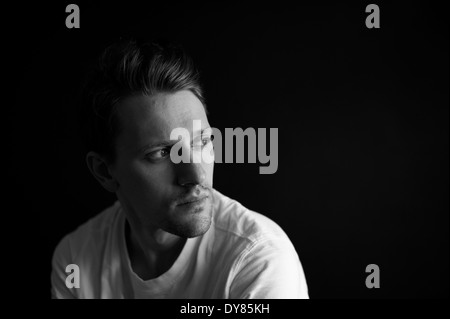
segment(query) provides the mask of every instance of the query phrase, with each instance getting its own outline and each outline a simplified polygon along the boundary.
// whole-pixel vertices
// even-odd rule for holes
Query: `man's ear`
[[[105,158],[95,152],[91,151],[86,155],[86,159],[87,165],[89,169],[93,175],[99,182],[104,188],[110,192],[115,192],[118,188],[118,183],[112,175],[110,171],[109,166]]]

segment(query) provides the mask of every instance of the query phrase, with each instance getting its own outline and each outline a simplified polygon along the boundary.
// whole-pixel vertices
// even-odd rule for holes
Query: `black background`
[[[18,40],[15,55],[21,62],[15,89],[15,107],[8,115],[6,123],[12,144],[10,175],[14,178],[14,200],[39,218],[39,228],[42,244],[37,248],[43,268],[41,275],[46,284],[38,288],[49,297],[50,261],[55,246],[64,235],[111,204],[115,198],[101,188],[87,170],[75,120],[76,96],[88,65],[104,47],[122,35],[134,35],[151,39],[165,38],[183,44],[201,71],[212,126],[222,130],[226,127],[279,128],[279,169],[274,175],[259,175],[259,164],[215,164],[214,187],[249,208],[270,217],[282,227],[294,243],[303,265],[311,298],[416,298],[449,297],[449,179],[448,164],[449,110],[448,17],[442,8],[417,1],[396,5],[380,3],[381,29],[368,29],[365,25],[367,1],[354,6],[340,4],[307,6],[255,5],[155,5],[150,0],[140,5],[128,2],[92,5],[75,1],[80,7],[81,29],[66,29],[66,2],[14,9],[29,23],[24,30],[16,22],[9,31],[24,31]],[[376,263],[381,269],[381,289],[369,289],[365,287],[366,265]]]

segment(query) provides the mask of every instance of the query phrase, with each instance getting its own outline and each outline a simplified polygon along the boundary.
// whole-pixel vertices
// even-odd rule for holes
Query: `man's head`
[[[183,237],[193,237],[205,233],[209,228],[211,221],[213,164],[201,163],[172,163],[170,156],[170,148],[178,141],[170,140],[170,133],[177,128],[184,128],[188,130],[192,138],[201,140],[199,148],[212,148],[209,134],[204,134],[203,130],[209,128],[202,91],[198,81],[198,77],[191,61],[181,49],[152,44],[140,44],[131,41],[112,45],[102,54],[97,68],[90,80],[83,102],[85,112],[82,117],[86,120],[86,143],[89,151],[86,158],[89,169],[105,189],[116,193],[127,215],[127,219],[135,231],[143,233],[161,230]],[[201,120],[201,131],[193,132],[193,120]],[[183,143],[182,152],[190,151],[191,143]]]

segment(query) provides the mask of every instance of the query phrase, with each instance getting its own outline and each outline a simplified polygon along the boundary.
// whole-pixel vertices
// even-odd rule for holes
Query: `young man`
[[[114,45],[106,49],[91,80],[84,103],[86,126],[86,142],[90,150],[85,158],[92,174],[105,189],[117,195],[117,202],[61,240],[53,255],[52,292],[53,298],[308,298],[306,282],[301,264],[294,247],[282,229],[267,217],[247,209],[237,202],[223,195],[213,188],[213,161],[191,161],[175,163],[171,158],[171,150],[176,143],[180,143],[179,153],[185,152],[192,158],[200,152],[212,152],[211,132],[206,113],[202,90],[190,59],[179,49],[152,44],[140,44],[134,41],[126,41]],[[80,273],[80,288],[68,288],[66,268],[70,264],[78,265]],[[191,139],[171,140],[171,131],[182,127],[189,131]],[[193,120],[200,120],[201,126],[198,131],[193,131]]]

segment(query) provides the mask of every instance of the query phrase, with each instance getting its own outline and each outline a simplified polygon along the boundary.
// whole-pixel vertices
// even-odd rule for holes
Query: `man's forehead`
[[[194,120],[200,120],[202,129],[208,126],[205,110],[201,102],[194,94],[189,91],[181,91],[179,92],[166,94],[162,93],[152,96],[139,95],[126,98],[120,105],[118,110],[119,120],[121,124],[121,131],[126,137],[134,139],[137,142],[149,142],[148,139],[168,139],[172,130],[179,127],[185,128],[195,135],[199,132],[192,132]],[[150,141],[154,143],[159,141]],[[139,141],[142,139],[146,141]]]

